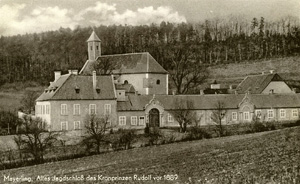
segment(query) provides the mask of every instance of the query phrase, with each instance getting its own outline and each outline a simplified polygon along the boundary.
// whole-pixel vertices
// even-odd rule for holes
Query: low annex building
[[[286,84],[278,74],[270,74],[252,78],[248,77],[238,86],[236,94],[189,95],[168,95],[168,73],[148,52],[142,53],[123,54],[103,56],[101,54],[101,41],[94,31],[88,40],[88,46],[89,58],[79,73],[71,69],[68,74],[61,75],[61,72],[55,72],[55,79],[36,101],[36,116],[41,118],[46,121],[49,126],[49,131],[83,130],[86,116],[89,114],[96,114],[100,116],[109,115],[111,124],[119,128],[143,128],[147,125],[154,127],[168,127],[179,126],[174,117],[174,111],[187,110],[194,112],[200,125],[208,125],[214,123],[211,118],[211,114],[216,109],[216,105],[221,102],[225,111],[223,122],[227,124],[250,122],[254,116],[264,121],[278,121],[295,120],[299,119],[300,101],[300,95],[293,92]],[[272,93],[268,92],[273,89]]]

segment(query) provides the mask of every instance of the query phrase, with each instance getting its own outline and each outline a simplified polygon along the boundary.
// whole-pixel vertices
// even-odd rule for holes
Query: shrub
[[[120,134],[119,141],[119,145],[123,147],[125,149],[130,149],[132,145],[133,142],[135,141],[136,137],[134,130],[130,129],[131,130],[124,130],[120,129],[118,133]]]
[[[268,129],[265,125],[264,123],[258,121],[254,121],[251,126],[252,130],[252,132],[261,132],[269,130]]]
[[[187,139],[192,140],[194,140],[206,138],[206,139],[211,138],[211,136],[208,132],[201,128],[197,126],[193,126],[190,130],[188,135],[187,138]]]
[[[154,128],[150,130],[149,128],[149,133],[148,135],[149,139],[148,141],[150,146],[153,145],[157,145],[158,143],[159,138],[163,137],[162,136],[162,135],[161,131],[157,128]]]
[[[147,122],[145,129],[144,127],[144,132],[145,134],[149,134],[150,132],[149,124]]]
[[[286,123],[282,123],[281,126],[284,127],[291,127],[300,126],[300,120],[295,121]]]

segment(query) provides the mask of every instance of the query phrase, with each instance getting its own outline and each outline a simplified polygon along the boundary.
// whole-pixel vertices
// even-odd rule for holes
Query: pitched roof
[[[88,40],[87,41],[87,42],[96,41],[101,41],[94,31],[93,31]]]
[[[245,96],[244,94],[226,94],[222,95],[156,95],[155,97],[163,106],[165,110],[176,110],[175,104],[176,100],[186,102],[184,101],[189,101],[193,102],[193,109],[198,110],[211,110],[216,109],[216,103],[220,102],[224,103],[224,108],[229,109],[237,109],[239,105],[243,100]],[[289,108],[300,107],[300,94],[249,94],[250,101],[254,104],[256,108]],[[144,110],[144,108],[150,101],[154,97],[151,95],[129,95],[128,101],[120,102],[117,103],[117,111],[140,111]]]
[[[116,89],[119,90],[125,90],[126,93],[135,93],[135,89],[133,85],[131,84],[116,84]]]
[[[105,55],[98,57],[96,61],[94,61],[88,60],[83,67],[80,72],[80,74],[89,75],[91,74],[93,70],[97,70],[95,67],[101,62],[107,62],[111,63],[111,67],[113,68],[112,73],[115,74],[124,74],[145,73],[160,73],[164,74],[168,73],[148,52],[144,52],[142,53],[118,54],[114,55]]]
[[[250,90],[251,94],[260,94],[268,85],[271,81],[283,81],[283,79],[277,74],[267,74],[263,75],[259,75],[247,76],[236,88],[238,93],[245,93]]]
[[[70,74],[66,74],[61,76],[57,81],[52,83],[41,95],[36,101],[57,100],[95,100],[114,99],[116,98],[114,90],[114,86],[112,76],[96,76],[97,82],[96,86],[100,89],[100,93],[97,93],[93,88],[92,76],[83,76]],[[75,89],[80,89],[78,94]]]

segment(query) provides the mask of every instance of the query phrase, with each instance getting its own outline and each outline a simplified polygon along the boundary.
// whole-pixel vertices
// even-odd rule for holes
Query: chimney
[[[72,70],[72,74],[77,75],[78,75],[78,70]]]
[[[97,81],[96,76],[96,71],[93,71],[92,77],[93,83],[93,89],[96,90]]]
[[[273,74],[274,72],[274,70],[270,70],[270,74]]]
[[[61,76],[61,71],[54,71],[54,78],[55,76],[54,82],[56,82]]]

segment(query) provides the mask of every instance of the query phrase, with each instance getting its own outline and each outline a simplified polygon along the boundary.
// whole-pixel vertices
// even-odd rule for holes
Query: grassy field
[[[110,177],[131,177],[132,181],[121,181],[121,183],[156,183],[155,176],[160,176],[159,183],[267,183],[300,183],[300,127],[267,132],[197,141],[176,143],[172,144],[153,147],[147,147],[92,156],[71,160],[15,169],[0,171],[0,179],[5,183],[8,177],[23,177],[23,179],[27,177],[36,180],[38,176],[43,177],[47,180],[53,181],[54,177],[58,180],[66,176],[74,178],[66,183],[76,183],[74,180],[76,176],[92,183],[98,182],[103,179],[113,179]],[[148,177],[149,180],[134,180],[141,179],[143,175]],[[102,175],[107,177],[97,178]],[[78,184],[83,182],[77,180]],[[133,178],[136,176],[140,178]]]
[[[28,90],[37,91],[37,93],[41,94],[46,87],[45,86],[41,86],[38,84],[34,82],[26,82],[22,83],[18,82],[19,83],[6,84],[0,87],[0,110],[10,111],[14,111],[18,110],[21,106],[21,99],[23,98],[25,90]]]
[[[218,82],[230,84],[237,84],[248,75],[261,74],[263,71],[267,73],[271,70],[273,70],[278,73],[286,80],[300,80],[299,76],[300,72],[299,70],[300,60],[300,56],[294,56],[296,57],[278,58],[269,60],[251,61],[239,63],[233,63],[213,66],[209,68],[210,74],[210,80],[216,79]]]

